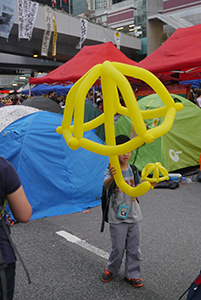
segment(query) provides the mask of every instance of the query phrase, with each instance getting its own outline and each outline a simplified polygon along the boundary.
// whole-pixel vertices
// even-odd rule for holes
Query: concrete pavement
[[[201,268],[201,257],[200,253],[201,243],[201,182],[191,182],[174,190],[166,189],[154,189],[139,198],[143,215],[142,228],[142,277],[145,285],[139,289],[134,288],[125,282],[123,276],[123,264],[118,276],[108,283],[103,283],[100,279],[101,274],[104,270],[107,260],[75,243],[67,241],[55,232],[63,230],[108,253],[110,249],[110,239],[107,224],[104,233],[100,233],[101,217],[101,210],[100,206],[90,209],[90,213],[77,213],[30,221],[28,224],[15,224],[12,229],[12,237],[21,254],[30,273],[32,282],[29,286],[20,262],[17,263],[17,270],[15,300],[35,299],[56,300],[78,300],[86,299],[93,300],[105,299],[112,300],[120,299],[153,300],[177,300],[198,274]]]

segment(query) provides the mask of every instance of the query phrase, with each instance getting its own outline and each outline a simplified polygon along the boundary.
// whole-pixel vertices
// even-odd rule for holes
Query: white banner
[[[115,31],[114,34],[114,40],[116,45],[119,50],[120,50],[120,45],[121,33],[119,31]]]
[[[34,25],[36,18],[39,4],[36,2],[32,2],[28,0],[18,0],[18,23],[19,21],[18,30],[18,38],[21,39],[26,39],[30,40],[32,38],[32,34]]]
[[[85,40],[87,35],[87,31],[88,21],[85,19],[80,19],[80,40],[76,47],[76,49],[81,49],[82,47],[82,45]]]
[[[0,36],[8,39],[10,32],[14,23],[15,9],[15,0],[10,0],[4,1],[6,0],[0,0]]]
[[[51,36],[52,30],[52,11],[50,7],[49,6],[45,6],[44,8],[45,20],[45,29],[43,37],[41,52],[41,56],[48,56],[48,51],[50,43]]]

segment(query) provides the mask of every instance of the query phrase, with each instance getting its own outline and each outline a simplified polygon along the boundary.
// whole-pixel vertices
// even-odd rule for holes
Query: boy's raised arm
[[[114,179],[113,177],[116,173],[116,169],[114,167],[110,167],[110,163],[109,165],[109,169],[110,177],[109,177],[106,179],[105,180],[103,184],[104,187],[107,188],[111,185]]]

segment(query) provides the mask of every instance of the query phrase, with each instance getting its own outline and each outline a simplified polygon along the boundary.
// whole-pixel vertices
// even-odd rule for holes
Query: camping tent
[[[161,137],[156,139],[150,144],[145,144],[134,150],[130,162],[135,165],[140,171],[149,163],[161,162],[164,167],[170,172],[181,169],[196,166],[200,163],[197,163],[201,153],[201,125],[200,121],[201,117],[201,109],[190,101],[178,95],[171,94],[175,102],[180,101],[183,103],[184,107],[182,111],[176,113],[175,119],[172,127],[168,133]],[[145,97],[138,101],[139,106],[141,110],[152,109],[158,107],[165,106],[157,94],[153,94]],[[115,125],[115,131],[116,135],[121,134],[125,134],[132,137],[134,129],[129,118],[121,116]],[[149,129],[161,124],[163,118],[155,118],[157,119],[144,120]]]
[[[10,106],[5,106],[1,107],[0,112],[0,132],[6,127],[10,124],[19,119],[25,116],[39,111],[39,109],[31,107],[29,107],[21,105],[8,105]]]
[[[47,95],[50,91],[56,92],[57,96],[62,95],[67,95],[67,94],[72,86],[73,85],[68,85],[64,86],[60,85],[52,85],[40,84],[31,89],[31,94],[35,96]],[[29,89],[25,89],[27,90],[24,90],[20,93],[28,95],[29,93]]]
[[[201,43],[200,35],[201,29],[201,24],[190,27],[177,29],[160,47],[151,54],[141,61],[139,62],[138,66],[147,69],[153,73],[163,81],[166,79],[178,80],[176,79],[182,80],[195,79],[201,78],[201,51],[200,53]]]
[[[36,108],[41,110],[45,110],[51,112],[59,113],[62,110],[58,103],[57,103],[49,98],[44,97],[40,96],[36,96],[27,99],[22,102],[22,105]]]
[[[109,161],[108,157],[99,155],[80,148],[74,151],[68,147],[62,135],[56,134],[56,128],[61,125],[63,116],[59,114],[44,111],[40,111],[24,117],[14,122],[5,128],[0,134],[0,155],[7,159],[13,164],[21,179],[25,192],[33,210],[32,219],[35,219],[44,217],[71,213],[85,210],[89,207],[93,207],[100,204],[100,199],[96,199],[102,194],[102,186],[104,178],[104,173]],[[88,139],[92,140],[98,143],[103,143],[96,135],[93,131],[88,131],[83,135]]]
[[[108,42],[103,44],[92,46],[84,46],[73,58],[57,68],[45,76],[41,78],[37,78],[29,77],[29,84],[39,84],[43,83],[50,84],[54,83],[75,82],[85,74],[89,70],[95,65],[103,62],[107,60],[113,62],[119,62],[135,66],[138,64],[134,61],[128,58],[119,50],[115,46],[112,42]]]

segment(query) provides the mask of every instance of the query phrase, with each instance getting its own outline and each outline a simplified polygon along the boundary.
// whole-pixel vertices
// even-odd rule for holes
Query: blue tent
[[[89,207],[93,207],[100,204],[100,198],[102,191],[102,186],[104,178],[104,173],[109,161],[108,157],[99,155],[80,148],[75,151],[71,150],[67,145],[62,135],[56,134],[56,128],[61,125],[63,116],[59,114],[44,111],[40,111],[24,117],[8,125],[0,134],[0,155],[12,163],[20,176],[25,192],[33,210],[32,219],[40,218],[83,211]],[[102,144],[104,144],[93,131],[89,131],[84,134],[86,138]]]
[[[35,96],[46,95],[51,91],[56,92],[57,96],[60,95],[67,95],[67,94],[72,86],[73,86],[72,84],[64,86],[60,85],[52,85],[40,84],[31,89],[31,94]],[[29,90],[25,90],[20,93],[29,95]]]
[[[201,79],[194,79],[196,80],[192,80],[180,81],[179,84],[183,84],[183,85],[187,84],[191,84],[191,86],[199,89],[201,86]]]

